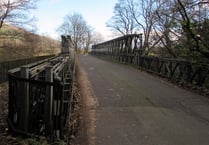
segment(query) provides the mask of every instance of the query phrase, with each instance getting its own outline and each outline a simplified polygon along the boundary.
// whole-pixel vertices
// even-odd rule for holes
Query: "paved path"
[[[98,106],[96,109],[95,134],[95,144],[98,145],[209,145],[209,99],[203,97],[182,89],[159,78],[151,75],[129,66],[105,61],[88,55],[89,56],[79,56],[80,65],[85,71],[92,86],[95,95],[98,101]]]

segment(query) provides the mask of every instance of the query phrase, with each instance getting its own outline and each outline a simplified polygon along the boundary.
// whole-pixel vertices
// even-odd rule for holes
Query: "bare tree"
[[[88,43],[91,32],[90,28],[87,24],[82,15],[78,13],[72,13],[68,15],[67,15],[64,20],[63,24],[58,28],[58,32],[62,33],[63,34],[70,35],[72,39],[74,46],[75,51],[78,51],[78,49],[84,49]]]
[[[209,58],[209,35],[208,37],[209,29],[209,0],[118,0],[118,4],[117,2],[114,9],[114,15],[107,24],[115,31],[120,32],[122,35],[131,34],[135,31],[143,33],[143,55],[149,55],[151,51],[157,48],[163,48],[164,52],[168,56],[173,57],[198,56]]]
[[[161,44],[157,46],[160,47],[165,51],[169,53],[173,57],[184,57],[193,56],[189,58],[193,58],[199,54],[203,55],[201,56],[207,55],[208,49],[207,47],[209,43],[207,43],[208,37],[207,38],[209,32],[206,27],[208,26],[209,10],[209,2],[205,0],[158,0],[158,5],[160,5],[159,9],[156,12],[154,28],[156,34],[160,40]]]
[[[103,35],[99,32],[93,32],[92,39],[92,43],[93,45],[103,42],[105,40]]]
[[[136,33],[143,33],[143,40],[144,38],[143,45],[143,53],[144,55],[148,55],[149,53],[155,46],[160,40],[154,35],[153,26],[155,22],[155,15],[159,5],[156,4],[158,0],[119,0],[116,4],[114,10],[114,15],[110,20],[107,26],[108,26],[124,35]]]
[[[180,39],[181,33],[180,25],[176,22],[179,16],[178,15],[175,9],[175,7],[173,7],[173,1],[163,0],[159,0],[156,4],[160,6],[155,13],[155,23],[153,28],[155,32],[156,35],[160,41],[158,48],[160,48],[163,50],[162,54],[168,54],[172,56],[173,57],[177,57],[177,56],[174,51],[175,43]]]
[[[114,8],[114,15],[107,23],[107,27],[109,27],[113,29],[111,30],[118,32],[123,35],[132,34],[137,30],[137,26],[135,22],[135,21],[132,16],[131,11],[134,1],[132,0],[119,0],[116,4]]]
[[[84,45],[85,43],[84,49],[84,53],[88,53],[90,49],[90,45],[92,44],[92,33],[89,29],[89,31],[87,31],[86,35],[84,41],[85,39]]]
[[[209,59],[209,43],[206,43],[209,41],[205,41],[204,37],[205,36],[200,34],[204,34],[199,32],[201,30],[209,32],[208,29],[203,29],[205,30],[201,29],[205,27],[203,27],[204,22],[207,22],[208,19],[209,21],[208,17],[206,17],[209,11],[207,6],[207,11],[208,9],[207,13],[204,18],[202,22],[201,19],[200,14],[199,17],[197,17],[199,11],[199,13],[200,13],[200,8],[198,12],[195,8],[197,7],[195,6],[199,6],[203,4],[208,4],[208,2],[200,1],[189,1],[190,3],[184,1],[178,0],[177,1],[178,6],[177,8],[182,19],[182,20],[181,24],[184,36],[187,43],[188,49],[189,47],[190,52],[196,52],[208,59]],[[199,18],[199,20],[196,19]]]
[[[2,0],[0,2],[0,29],[5,21],[6,22],[18,25],[27,24],[25,23],[31,22],[32,18],[29,15],[30,10],[35,9],[35,2],[36,4],[37,0]]]
[[[132,12],[133,19],[135,20],[139,27],[141,27],[142,31],[143,31],[144,41],[143,47],[144,51],[144,55],[148,55],[153,48],[157,45],[160,40],[156,37],[154,32],[153,27],[155,23],[156,12],[159,9],[160,5],[158,5],[158,0],[136,0],[136,4],[132,6],[131,12]]]

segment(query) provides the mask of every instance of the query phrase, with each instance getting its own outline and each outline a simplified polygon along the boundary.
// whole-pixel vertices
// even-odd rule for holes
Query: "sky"
[[[88,25],[90,25],[97,32],[101,33],[104,37],[106,39],[107,39],[112,36],[111,35],[109,28],[106,28],[106,22],[110,19],[113,14],[113,12],[114,6],[117,1],[118,0],[39,0],[37,4],[37,8],[34,13],[34,14],[38,21],[36,22],[38,29],[38,33],[42,35],[46,35],[56,39],[59,39],[60,36],[57,34],[56,29],[61,25],[64,20],[64,17],[68,14],[72,13],[73,12],[80,13],[86,21]]]

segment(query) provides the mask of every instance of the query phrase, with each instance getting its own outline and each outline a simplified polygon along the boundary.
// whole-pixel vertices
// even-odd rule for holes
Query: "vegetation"
[[[1,0],[0,3],[0,30],[1,28],[5,22],[14,25],[19,26],[23,26],[29,28],[34,28],[34,24],[33,23],[35,19],[35,18],[32,17],[30,11],[36,8],[36,4],[37,0]]]
[[[45,36],[40,36],[36,34],[27,31],[21,28],[20,28],[4,24],[0,30],[0,62],[3,61],[20,59],[33,57],[36,56],[40,56],[47,55],[56,54],[60,52],[60,42]]]
[[[66,35],[70,35],[74,46],[75,51],[78,52],[79,50],[79,49],[83,48],[83,49],[88,51],[88,50],[90,46],[91,35],[91,31],[90,26],[87,25],[87,23],[81,14],[77,13],[72,13],[70,14],[65,16],[64,22],[63,23],[58,29],[59,32]]]
[[[196,61],[196,60],[207,61],[209,60],[209,43],[208,38],[209,28],[208,30],[209,22],[209,2],[206,0],[143,0],[118,0],[115,6],[114,10],[114,14],[112,18],[106,23],[108,27],[122,35],[130,34],[135,33],[143,33],[143,55],[154,55],[166,57],[184,58]]]
[[[4,1],[0,1],[0,61],[14,60],[19,59],[27,58],[37,56],[54,54],[59,52],[59,42],[52,39],[44,36],[40,36],[33,33],[36,28],[36,27],[33,23],[35,19],[34,18],[31,14],[30,11],[36,9],[36,2],[39,0],[2,0]]]
[[[58,32],[62,35],[67,35],[71,36],[72,42],[73,40],[74,50],[78,53],[88,53],[92,44],[95,44],[102,41],[103,40],[101,34],[94,32],[92,28],[87,23],[81,14],[77,13],[71,13],[67,15],[66,15],[62,24],[58,29]],[[96,36],[97,36],[97,38],[93,37]]]

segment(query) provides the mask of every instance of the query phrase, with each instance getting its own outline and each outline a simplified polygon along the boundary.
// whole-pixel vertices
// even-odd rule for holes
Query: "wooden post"
[[[29,84],[28,82],[24,82],[22,88],[22,94],[18,94],[20,95],[20,104],[19,121],[19,125],[20,129],[24,131],[28,131],[28,126],[29,110]],[[21,67],[21,77],[27,79],[29,78],[29,68],[27,67]]]
[[[46,125],[46,134],[50,135],[50,136],[52,135],[53,127],[53,86],[47,86],[46,91],[45,107],[45,115],[46,119],[45,117]],[[51,66],[47,66],[46,69],[46,75],[45,80],[48,82],[53,82],[53,67]]]

